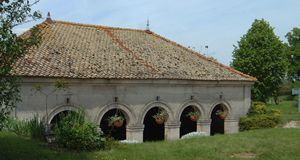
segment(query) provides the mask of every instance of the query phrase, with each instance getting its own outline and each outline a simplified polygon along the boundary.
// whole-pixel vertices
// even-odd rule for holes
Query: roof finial
[[[47,17],[45,21],[49,23],[52,23],[53,22],[51,18],[50,12],[48,12],[47,15]]]
[[[150,25],[149,18],[147,18],[146,32],[149,33],[151,33],[150,29]]]

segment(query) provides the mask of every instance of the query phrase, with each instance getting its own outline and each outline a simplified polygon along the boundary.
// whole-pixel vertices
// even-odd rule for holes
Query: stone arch
[[[160,107],[167,111],[167,113],[169,117],[168,116],[168,121],[172,121],[176,120],[174,118],[174,113],[171,109],[167,103],[160,101],[153,101],[148,103],[147,103],[142,111],[139,116],[138,121],[137,123],[142,124],[143,124],[144,119],[146,115],[149,110],[155,107]]]
[[[129,126],[135,123],[136,121],[135,116],[131,109],[126,105],[122,103],[111,103],[109,104],[108,104],[103,107],[101,107],[96,117],[95,122],[96,124],[100,124],[102,119],[105,114],[106,113],[111,110],[114,109],[118,109],[124,114],[126,121],[127,124],[125,125]]]
[[[53,118],[58,114],[64,111],[70,111],[79,112],[80,110],[80,108],[75,106],[75,105],[70,104],[68,105],[61,105],[54,107],[50,113],[49,115],[48,113],[48,119],[46,114],[45,118],[45,122],[48,124],[50,124]]]
[[[188,100],[190,101],[186,101],[182,106],[181,104],[180,108],[177,113],[176,118],[180,121],[179,136],[182,137],[182,136],[191,132],[196,132],[197,130],[197,120],[195,119],[191,119],[191,117],[186,115],[193,111],[198,111],[196,112],[200,113],[200,118],[198,119],[198,123],[201,117],[202,120],[205,114],[203,109],[201,105],[195,101]]]
[[[231,108],[229,104],[227,102],[223,101],[221,102],[216,103],[211,107],[210,116],[211,121],[210,128],[210,133],[211,135],[220,134],[224,134],[225,132],[225,120],[230,118],[232,114],[231,113]],[[223,114],[225,110],[227,112],[224,116]]]
[[[140,117],[139,123],[142,123],[144,127],[143,134],[143,141],[152,141],[163,140],[167,137],[165,137],[166,130],[166,126],[174,121],[174,117],[173,112],[167,104],[163,102],[159,101],[153,101],[155,102],[151,102],[146,105]],[[161,110],[165,111],[168,117],[168,120],[159,118],[155,119],[154,116],[158,114],[156,113],[160,113]]]
[[[210,111],[208,115],[210,120],[210,117],[214,109],[217,105],[222,105],[227,112],[228,110],[228,114],[226,118],[227,119],[231,119],[232,117],[232,109],[230,104],[226,101],[219,101],[217,102],[216,102],[210,107]]]
[[[204,109],[201,104],[195,101],[188,101],[184,103],[180,106],[180,108],[176,114],[176,116],[175,116],[178,121],[180,120],[181,115],[185,108],[190,107],[188,106],[192,106],[196,107],[196,108],[200,113],[201,117],[200,115],[200,119],[204,119],[205,114]]]

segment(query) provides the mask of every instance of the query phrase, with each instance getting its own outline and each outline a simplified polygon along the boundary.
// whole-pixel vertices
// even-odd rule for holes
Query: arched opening
[[[181,124],[180,127],[180,137],[191,132],[193,132],[197,131],[197,121],[200,116],[200,112],[197,110],[195,106],[189,106],[185,108],[181,114],[180,119]]]
[[[228,111],[224,105],[220,104],[216,105],[218,106],[215,106],[211,114],[211,135],[220,134],[224,134],[224,120],[226,117],[228,113]]]
[[[144,125],[143,140],[146,141],[153,141],[164,140],[165,129],[165,125],[164,124],[167,119],[168,116],[166,111],[163,108],[159,107],[153,107],[147,112],[144,118]]]
[[[62,111],[58,113],[51,119],[50,124],[50,129],[52,130],[54,129],[56,125],[58,125],[61,120],[68,115],[72,113],[76,114],[77,112],[70,110],[66,110]]]
[[[126,123],[127,123],[125,115],[120,109],[112,109],[107,112],[106,112],[102,118],[100,123],[100,127],[103,132],[105,136],[112,138],[116,140],[125,140],[126,138]]]

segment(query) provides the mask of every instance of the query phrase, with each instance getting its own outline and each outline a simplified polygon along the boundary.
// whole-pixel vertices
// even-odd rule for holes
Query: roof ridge
[[[73,25],[87,27],[99,28],[104,29],[109,29],[122,30],[135,31],[142,32],[146,32],[146,30],[138,29],[127,28],[119,27],[114,27],[101,25],[87,24],[79,23],[75,22],[71,22],[58,20],[52,20],[54,24],[55,23],[60,23],[62,24]]]
[[[250,78],[251,79],[254,81],[258,80],[254,77],[243,73],[231,67],[225,65],[221,63],[216,60],[212,60],[209,58],[205,56],[199,52],[197,52],[188,48],[187,48],[180,44],[166,38],[156,33],[152,32],[152,36],[153,35],[156,37],[166,41],[173,44],[174,45],[184,49],[185,50],[194,54],[198,57],[210,62],[211,62],[219,66],[220,67],[222,67],[236,74],[238,74],[246,78]]]
[[[140,57],[136,54],[129,48],[125,46],[123,42],[118,38],[110,31],[106,29],[102,29],[106,32],[107,35],[111,37],[114,42],[115,40],[115,44],[116,42],[120,47],[124,49],[128,52],[132,54],[135,59],[137,60],[143,65],[148,68],[149,68],[153,71],[157,73],[159,70],[154,67],[154,65],[148,63],[147,61]]]

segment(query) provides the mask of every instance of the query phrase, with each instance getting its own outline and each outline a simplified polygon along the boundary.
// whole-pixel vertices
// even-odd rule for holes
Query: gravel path
[[[287,123],[282,127],[285,128],[300,128],[300,121],[291,121]]]

